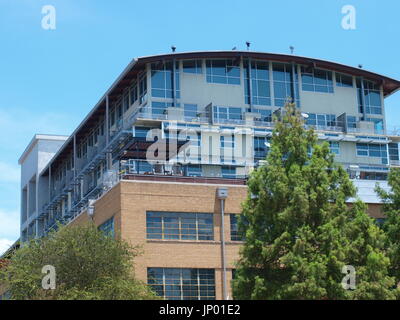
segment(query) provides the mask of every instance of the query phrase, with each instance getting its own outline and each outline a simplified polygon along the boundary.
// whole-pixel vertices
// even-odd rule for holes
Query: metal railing
[[[121,160],[120,169],[118,173],[119,179],[125,176],[134,175],[145,175],[162,176],[199,177],[212,178],[235,179],[243,179],[247,178],[247,175],[242,175],[234,173],[213,172],[205,173],[200,170],[198,171],[190,171],[190,164],[172,163],[156,161],[150,161],[134,159],[129,160]],[[237,168],[237,165],[219,163],[219,165],[228,168]]]
[[[389,161],[390,165],[395,166],[400,166],[400,161],[398,160],[391,160]]]
[[[400,128],[392,128],[387,130],[387,135],[392,136],[400,136]]]

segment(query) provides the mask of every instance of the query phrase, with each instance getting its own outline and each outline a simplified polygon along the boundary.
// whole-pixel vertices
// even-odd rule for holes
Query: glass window
[[[347,116],[347,128],[350,129],[355,129],[357,126],[357,118],[354,116]]]
[[[234,135],[221,135],[220,138],[220,159],[221,163],[230,163],[234,162],[234,152],[235,144]]]
[[[309,112],[307,120],[306,118],[306,124],[311,126],[326,127],[335,127],[336,125],[336,116],[332,114],[316,114],[310,113]]]
[[[298,77],[297,66],[294,67],[290,64],[273,63],[273,70],[274,97],[275,106],[284,106],[288,102],[294,101],[298,107],[300,106],[299,93]],[[296,96],[296,101],[293,100]],[[292,73],[294,68],[294,74]]]
[[[339,142],[335,142],[329,141],[329,146],[331,153],[333,153],[337,155],[341,154],[340,153],[340,146]]]
[[[206,74],[207,82],[210,83],[233,84],[240,85],[240,65],[239,60],[206,60]]]
[[[213,213],[186,213],[164,212],[147,212],[146,217],[147,235],[147,239],[158,239],[181,240],[214,240],[213,221]]]
[[[256,113],[260,114],[260,117],[258,117],[255,119],[261,121],[266,122],[272,122],[272,112],[271,110],[255,109],[254,108],[253,112]]]
[[[183,71],[184,73],[201,74],[202,72],[202,60],[184,60],[183,63]]]
[[[112,217],[98,227],[98,229],[102,231],[108,236],[114,237],[115,233],[114,228],[114,217]]]
[[[122,118],[123,114],[123,108],[122,101],[121,101],[117,104],[116,109],[117,120],[120,120]]]
[[[167,112],[167,108],[172,107],[175,105],[171,102],[162,102],[154,101],[152,102],[151,111],[153,115],[165,115]],[[176,107],[179,107],[180,105],[181,104],[177,104]]]
[[[187,124],[180,124],[176,130],[172,131],[169,129],[164,130],[166,137],[178,139],[183,139],[186,135],[186,141],[190,141],[190,145],[186,148],[182,148],[175,159],[178,162],[196,162],[201,160],[201,132],[197,131],[200,126]]]
[[[197,117],[197,104],[184,104],[184,115],[186,118],[190,118],[192,119]]]
[[[214,269],[192,269],[170,268],[147,268],[148,278],[148,283],[157,294],[165,299],[172,300],[215,300],[215,273]]]
[[[230,227],[231,241],[242,241],[244,240],[242,236],[239,232],[238,227],[238,215],[234,214],[230,214]]]
[[[111,107],[110,116],[110,126],[113,126],[115,124],[116,120],[115,107],[113,107],[112,109]]]
[[[362,94],[361,80],[357,78],[357,84],[359,111],[360,113],[364,113],[364,109],[367,114],[378,114],[378,115],[382,114],[382,102],[380,90],[380,86],[370,81],[365,80],[363,81],[364,89],[364,94]]]
[[[333,89],[332,72],[318,69],[313,69],[302,67],[302,87],[303,91],[308,91],[328,93],[333,93],[334,91]]]
[[[147,136],[147,134],[150,129],[149,127],[136,127],[135,125],[134,130],[134,137],[137,138],[146,138]]]
[[[353,87],[353,80],[352,76],[344,75],[345,74],[336,73],[336,85],[342,87]]]
[[[145,161],[137,161],[136,163],[137,173],[141,174],[145,174],[154,173],[153,166],[149,162]]]
[[[202,169],[201,165],[188,165],[187,168],[187,176],[191,176],[196,177],[202,176]]]
[[[254,160],[256,161],[261,160],[265,160],[268,153],[269,149],[266,144],[271,139],[267,137],[254,136]]]
[[[236,177],[236,167],[232,166],[222,166],[221,170],[222,176],[223,178],[230,179],[235,179]]]
[[[249,62],[245,60],[244,65],[244,74],[245,84],[244,88],[245,92],[245,103],[250,104],[250,98],[249,94],[250,90],[250,82],[251,80],[252,100],[252,104],[257,105],[266,105],[270,106],[271,104],[270,82],[269,79],[269,62],[262,62],[252,61],[250,70],[249,69]],[[249,70],[251,74],[249,77]]]
[[[398,143],[390,143],[389,146],[389,154],[390,160],[395,161],[399,161],[399,147]]]
[[[146,101],[147,97],[147,77],[145,72],[143,72],[139,77],[139,103],[141,104]]]
[[[167,111],[166,111],[169,106],[173,106],[172,105],[171,103],[168,104],[164,102],[159,102],[153,101],[152,104],[152,108],[151,108],[153,116],[154,115],[162,115],[166,114]]]
[[[126,112],[129,108],[130,107],[129,100],[129,95],[130,94],[126,93],[123,98],[123,111]]]
[[[388,164],[388,157],[387,146],[383,144],[372,144],[358,143],[356,144],[357,156],[375,157],[380,158],[381,158],[382,162],[382,164]]]
[[[137,86],[136,81],[130,88],[130,101],[131,105],[135,103],[137,101],[138,97]]]
[[[242,109],[237,107],[227,107],[213,106],[213,114],[214,120],[215,122],[224,123],[228,123],[233,122],[228,120],[241,120],[242,118]]]
[[[175,86],[173,86],[173,62],[160,62],[151,64],[151,76],[152,96],[162,98],[169,98],[171,99],[176,98],[180,98],[179,75],[179,66],[176,62],[175,71]],[[174,96],[174,88],[175,92],[176,96]]]

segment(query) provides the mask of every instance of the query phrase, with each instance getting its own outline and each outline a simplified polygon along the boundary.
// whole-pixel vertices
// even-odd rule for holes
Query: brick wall
[[[138,278],[147,282],[147,267],[178,268],[210,268],[215,269],[216,289],[216,299],[222,299],[222,275],[221,242],[220,233],[221,229],[220,202],[215,195],[218,185],[202,184],[134,181],[122,181],[96,202],[94,220],[97,226],[114,216],[115,231],[132,244],[142,246],[143,254],[135,259],[135,273]],[[146,240],[146,215],[146,211],[214,213],[214,241]],[[245,199],[247,192],[246,186],[227,185],[229,194],[225,206],[225,232],[228,290],[231,297],[230,289],[231,271],[239,254],[240,242],[230,242],[230,219],[229,214],[237,214],[241,212],[241,202]],[[370,205],[370,214],[374,217],[382,217],[379,205]],[[84,213],[71,223],[79,224],[89,221],[88,216]]]

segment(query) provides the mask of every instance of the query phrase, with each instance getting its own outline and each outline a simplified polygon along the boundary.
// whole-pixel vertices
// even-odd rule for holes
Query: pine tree
[[[388,252],[391,262],[390,275],[394,276],[398,285],[400,282],[400,169],[392,169],[389,174],[388,179],[388,184],[391,188],[391,192],[387,192],[378,186],[377,185],[376,191],[380,196],[384,203],[383,210],[386,217],[385,223],[383,225],[383,229],[387,236],[387,242]]]
[[[245,243],[241,250],[233,285],[233,294],[236,299],[305,299],[394,298],[389,289],[391,283],[386,271],[387,263],[381,250],[371,238],[377,235],[384,237],[365,212],[365,207],[360,201],[350,208],[345,201],[356,196],[356,190],[344,169],[336,164],[327,144],[318,144],[314,130],[306,130],[302,118],[294,104],[289,104],[276,122],[266,163],[253,172],[248,183],[248,196],[244,203],[239,225],[245,237]],[[344,290],[341,283],[345,275],[341,272],[343,266],[353,264],[357,271],[362,266],[359,287],[370,294],[356,295],[357,290],[352,291]],[[370,280],[382,290],[375,294],[365,282]],[[379,265],[376,261],[376,257],[382,258]],[[363,226],[358,226],[357,222],[362,222]],[[378,281],[383,280],[380,287]]]

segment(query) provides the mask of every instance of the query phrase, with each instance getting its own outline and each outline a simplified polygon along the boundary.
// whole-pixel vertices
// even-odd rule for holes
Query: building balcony
[[[191,170],[192,168],[190,164],[185,164],[177,163],[171,164],[166,162],[162,163],[161,162],[140,160],[130,159],[132,160],[122,160],[120,163],[120,170],[118,173],[119,179],[126,180],[137,180],[160,181],[192,182],[205,183],[222,183],[221,181],[230,184],[244,184],[248,176],[234,173],[212,172],[206,173],[201,171],[200,167],[194,167],[196,170]],[[238,166],[232,165],[219,164],[229,168],[235,168]]]

